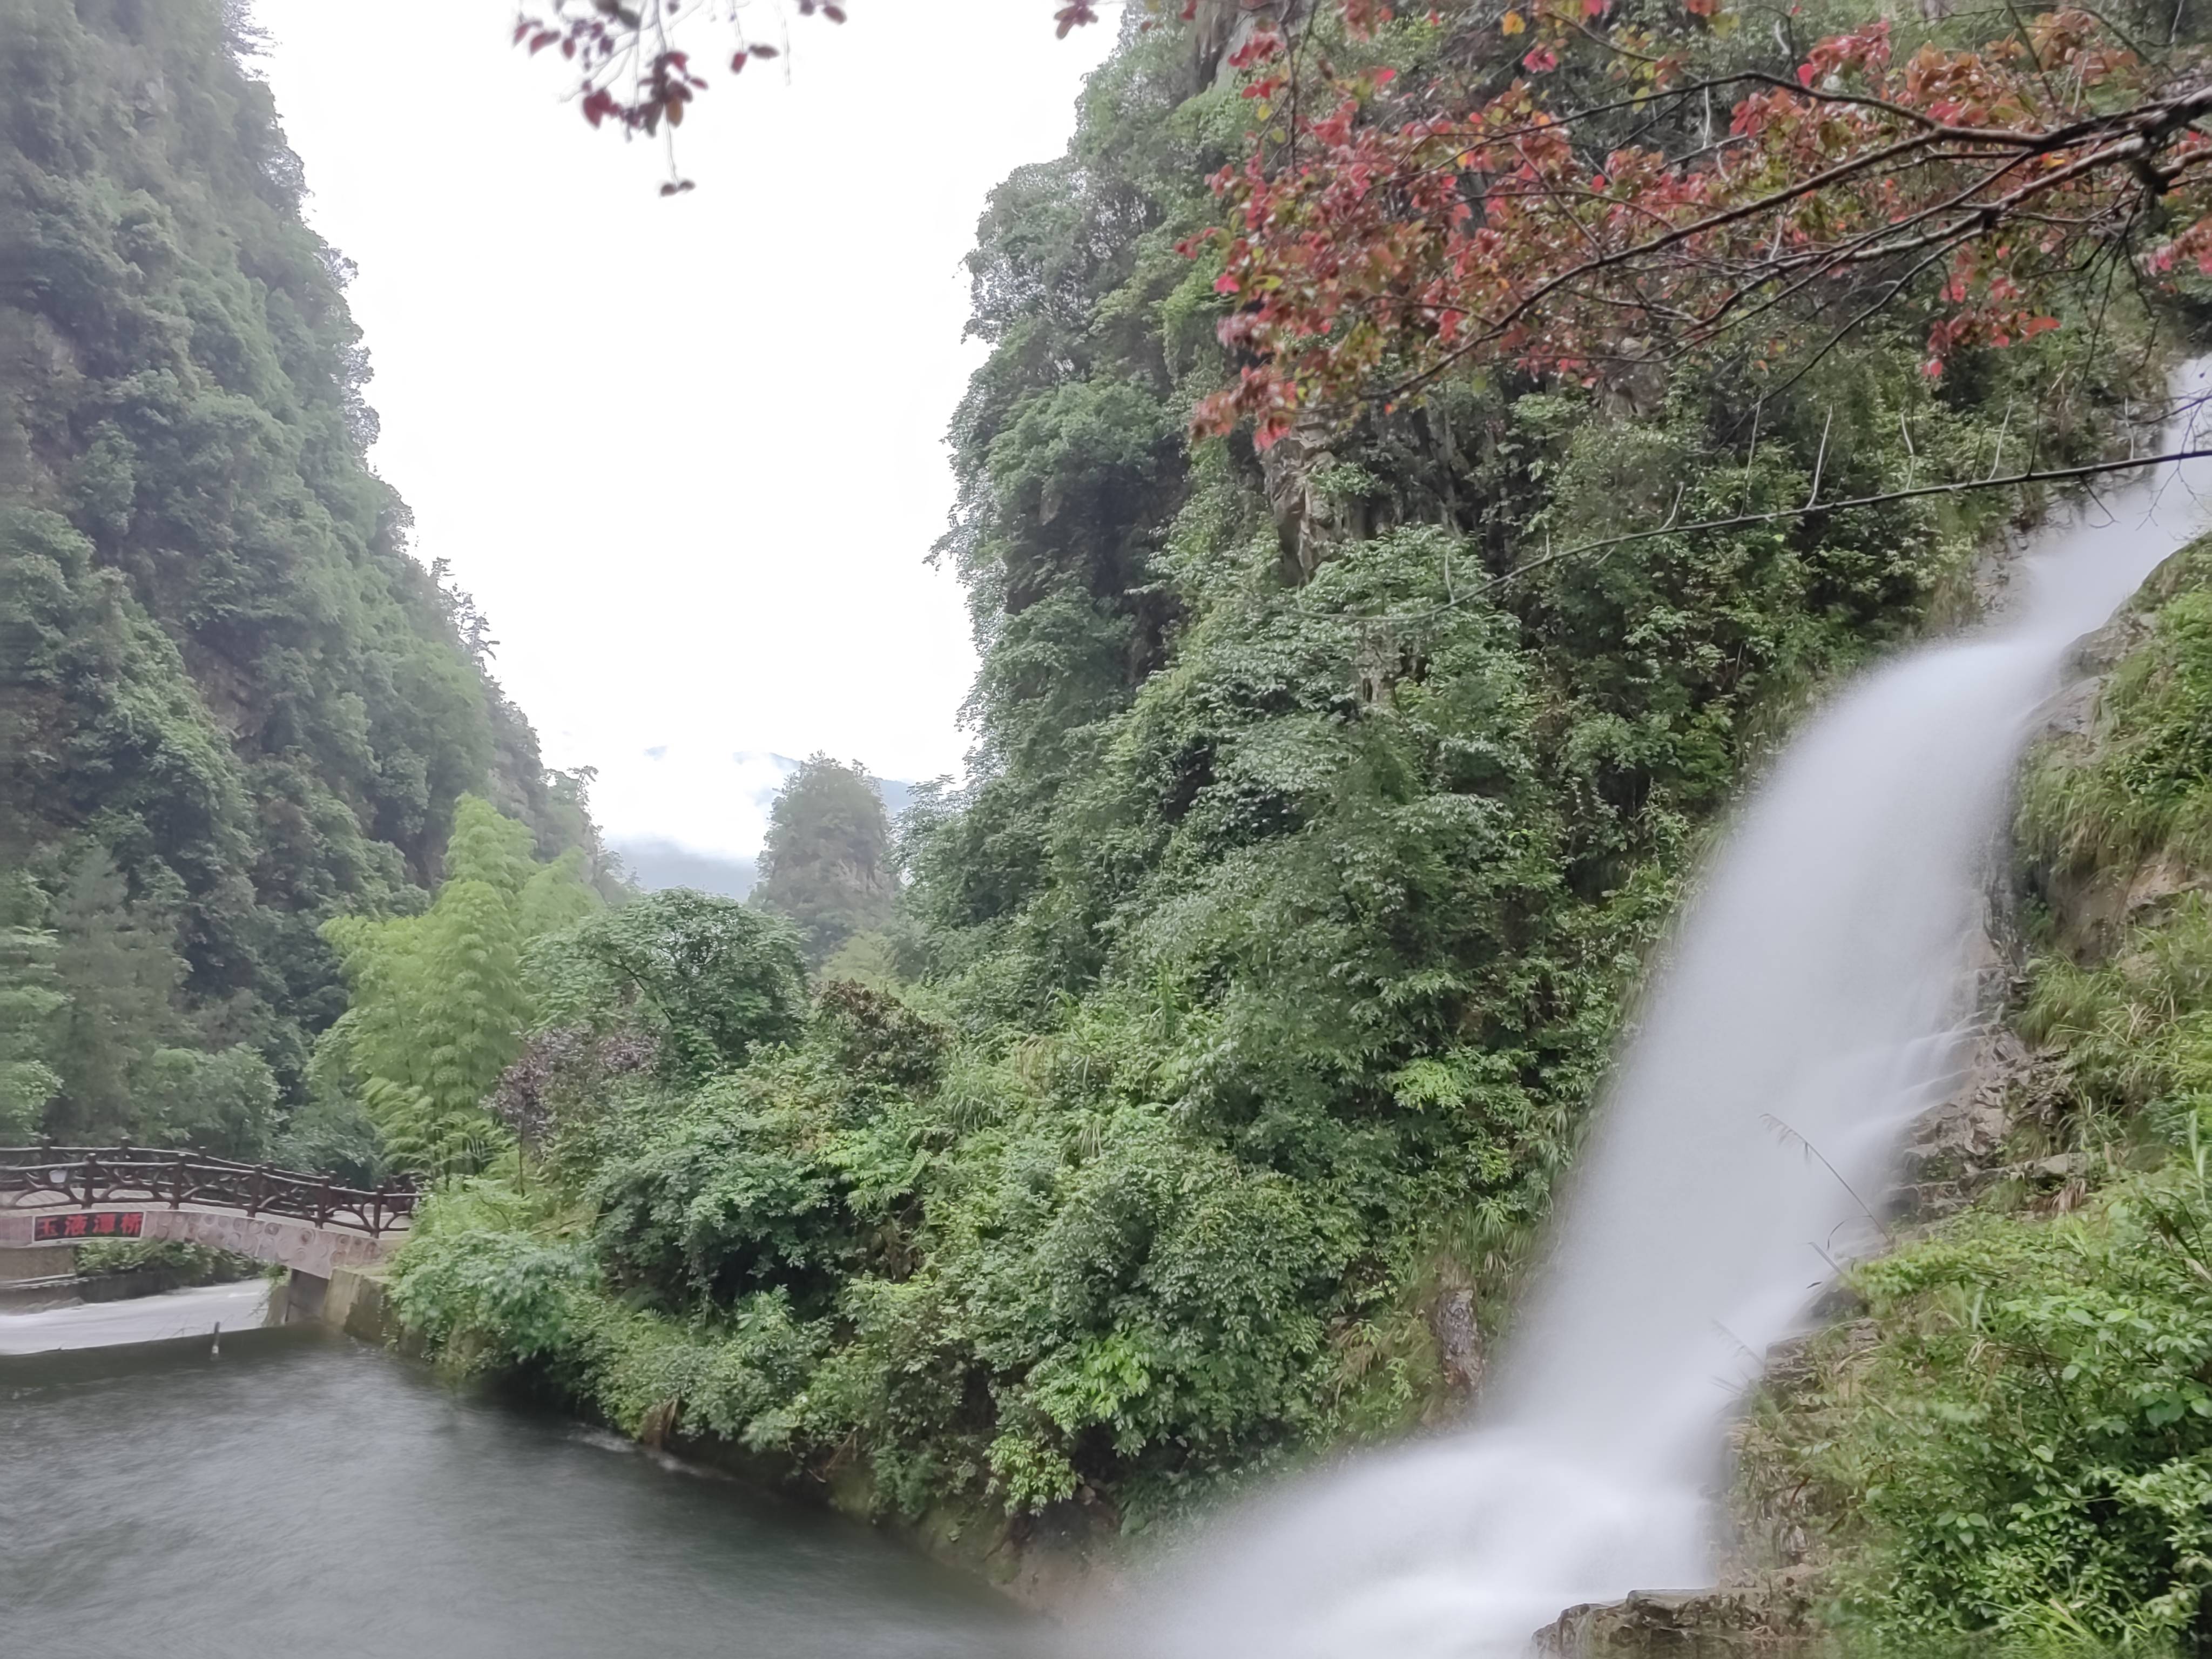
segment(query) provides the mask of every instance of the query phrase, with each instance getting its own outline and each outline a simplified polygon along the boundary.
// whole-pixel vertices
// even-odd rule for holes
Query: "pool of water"
[[[220,1338],[0,1357],[0,1494],[4,1494],[8,1547],[0,1552],[0,1646],[10,1654],[133,1652],[239,1659],[310,1653],[329,1659],[612,1659],[613,1655],[754,1659],[1012,1659],[1033,1649],[1033,1627],[991,1592],[862,1526],[656,1458],[614,1437],[447,1388],[419,1365],[312,1329],[232,1330]],[[22,1327],[67,1315],[126,1315],[146,1328],[213,1316],[213,1294],[192,1291],[117,1306],[0,1317],[0,1347],[53,1345]]]

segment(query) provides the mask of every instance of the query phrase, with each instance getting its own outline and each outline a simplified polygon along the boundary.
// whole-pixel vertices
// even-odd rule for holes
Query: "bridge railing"
[[[410,1178],[387,1182],[372,1191],[342,1184],[331,1176],[290,1171],[212,1157],[198,1152],[136,1148],[126,1144],[104,1148],[54,1146],[0,1149],[0,1208],[88,1207],[105,1204],[138,1203],[213,1207],[296,1219],[378,1237],[406,1229],[421,1196]]]

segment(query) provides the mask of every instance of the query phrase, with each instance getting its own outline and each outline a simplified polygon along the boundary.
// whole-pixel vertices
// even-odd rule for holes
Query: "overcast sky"
[[[982,348],[960,339],[968,309],[963,256],[986,193],[1010,168],[1063,150],[1082,78],[1110,46],[1112,21],[1055,40],[1048,0],[849,0],[842,28],[787,13],[792,48],[785,63],[719,74],[679,142],[694,193],[663,201],[659,148],[591,131],[570,103],[558,63],[509,48],[514,9],[497,0],[255,0],[271,47],[261,64],[306,169],[315,227],[360,267],[349,296],[376,369],[368,393],[383,422],[373,462],[413,506],[422,558],[445,557],[495,623],[497,672],[539,728],[550,763],[599,767],[598,816],[618,840],[663,836],[707,852],[751,852],[774,770],[755,757],[828,750],[892,778],[957,771],[964,743],[954,720],[974,664],[957,583],[922,564],[951,502],[944,428]]]

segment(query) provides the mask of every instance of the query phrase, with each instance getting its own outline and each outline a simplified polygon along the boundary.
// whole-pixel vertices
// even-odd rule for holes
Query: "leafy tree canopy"
[[[663,1068],[671,1077],[689,1078],[744,1063],[753,1045],[780,1043],[798,1033],[804,1015],[805,987],[798,941],[787,924],[729,898],[681,889],[657,891],[547,939],[532,952],[529,965],[541,1025],[635,1024],[659,1044]]]
[[[817,967],[856,933],[883,930],[895,907],[890,829],[879,793],[865,770],[817,753],[784,783],[773,805],[754,897],[763,906],[789,919],[799,929],[810,963]]]
[[[1911,480],[1984,475],[2017,445],[2032,406],[2045,463],[2102,456],[2124,409],[2157,319],[2135,293],[2006,350],[1968,344],[1932,378],[1918,327],[1869,326],[1790,386],[1772,379],[1752,442],[1743,383],[1678,357],[1627,386],[1468,362],[1413,402],[1260,448],[1240,430],[1193,438],[1188,411],[1253,365],[1216,328],[1246,302],[1177,247],[1218,221],[1209,178],[1249,152],[1258,76],[1193,26],[1132,31],[1085,91],[1068,155],[1015,173],[990,198],[971,258],[976,331],[990,347],[953,424],[957,507],[938,554],[965,583],[979,653],[969,781],[922,790],[900,822],[890,920],[850,934],[781,1036],[673,1073],[610,1046],[646,1001],[636,980],[592,971],[565,997],[516,1115],[537,1126],[528,1193],[495,1182],[443,1201],[400,1267],[402,1307],[456,1361],[550,1376],[627,1425],[678,1401],[683,1422],[839,1478],[878,1508],[1037,1510],[1090,1492],[1135,1527],[1257,1467],[1452,1414],[1476,1361],[1438,1310],[1470,1304],[1483,1334],[1505,1321],[1612,1049],[1638,966],[1741,780],[1820,687],[1940,613],[2001,520],[1996,501],[1897,496]],[[835,901],[789,915],[808,926],[853,893],[837,824],[880,824],[859,772],[818,761],[781,801],[771,876]],[[1530,544],[1799,507],[1816,481],[1863,506],[1645,538],[1612,557],[1557,561],[1499,584]],[[1499,40],[1402,23],[1360,46],[1407,81],[1440,69],[1448,42],[1506,76]]]
[[[342,916],[324,928],[341,959],[350,992],[349,1010],[325,1036],[332,1064],[348,1071],[365,1111],[392,1156],[405,1167],[442,1173],[480,1168],[501,1137],[483,1099],[522,1047],[534,1006],[523,980],[522,951],[532,939],[600,908],[574,856],[541,866],[531,860],[529,831],[477,796],[461,799],[447,852],[448,876],[423,914],[379,921]]]

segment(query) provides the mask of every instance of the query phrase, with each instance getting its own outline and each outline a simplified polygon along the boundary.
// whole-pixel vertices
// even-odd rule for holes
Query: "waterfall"
[[[1773,1344],[1796,1331],[1838,1263],[1879,1242],[1872,1217],[1905,1129],[1957,1082],[1981,889],[2020,752],[2075,641],[2100,625],[2201,523],[2191,463],[2060,511],[2011,568],[2005,599],[1979,629],[1905,653],[1849,686],[1790,744],[1741,815],[1675,930],[1562,1206],[1557,1243],[1473,1426],[1296,1483],[1236,1516],[1129,1598],[1110,1640],[1113,1650],[1176,1659],[1423,1659],[1516,1653],[1567,1605],[1713,1582],[1714,1500],[1727,1414]],[[2200,365],[2185,372],[2191,396],[2206,380]]]

